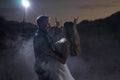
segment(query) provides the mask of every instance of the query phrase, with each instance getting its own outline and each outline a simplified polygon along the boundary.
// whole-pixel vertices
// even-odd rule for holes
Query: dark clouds
[[[81,6],[83,5],[76,7],[79,9],[97,9],[106,8],[110,8],[115,6],[116,5],[104,4],[87,4],[89,5],[85,5]]]
[[[77,9],[99,9],[112,8],[118,6],[117,3],[120,1],[110,1],[108,2],[98,3],[94,4],[96,3],[89,4],[89,3],[83,5],[79,5],[78,4]]]

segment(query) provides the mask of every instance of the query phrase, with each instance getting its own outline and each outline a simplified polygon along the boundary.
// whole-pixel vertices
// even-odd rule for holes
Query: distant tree
[[[0,22],[2,22],[6,20],[3,16],[0,16]]]
[[[91,22],[92,21],[86,20],[81,21],[79,24],[87,24]]]

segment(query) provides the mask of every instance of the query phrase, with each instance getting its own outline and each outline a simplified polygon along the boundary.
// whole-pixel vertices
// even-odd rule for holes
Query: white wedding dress
[[[53,80],[75,80],[72,76],[70,72],[66,63],[64,64],[63,64],[56,60],[51,57],[47,57],[48,61],[47,63],[43,64],[43,68],[48,69],[47,71],[50,71],[47,73],[51,73],[49,74],[52,79]],[[62,53],[58,55],[60,55],[64,54],[62,51],[62,49],[61,44],[67,41],[63,34],[61,29],[57,27],[51,27],[53,28],[49,29],[48,34],[48,39],[51,46],[54,51],[54,49],[56,50],[60,53]]]
[[[43,64],[43,68],[45,68],[48,72],[49,70],[48,74],[51,76],[49,77],[53,79],[51,80],[75,80],[71,74],[71,72],[70,72],[68,67],[66,63],[64,64],[61,63],[51,58],[49,58],[49,61],[47,63]]]

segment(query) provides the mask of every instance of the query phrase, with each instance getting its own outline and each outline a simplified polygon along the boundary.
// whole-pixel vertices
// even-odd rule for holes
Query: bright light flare
[[[22,0],[22,5],[26,8],[30,7],[30,4],[28,0]]]
[[[56,42],[56,44],[59,43],[63,43],[67,41],[66,38],[61,38],[60,40]]]

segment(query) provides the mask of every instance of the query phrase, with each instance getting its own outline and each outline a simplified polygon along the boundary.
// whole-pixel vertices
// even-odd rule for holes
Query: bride
[[[53,51],[54,53],[55,51],[56,55],[64,59],[65,61],[66,62],[62,63],[58,61],[53,59],[53,61],[48,62],[47,66],[46,64],[46,69],[47,69],[49,70],[51,74],[50,75],[52,79],[53,77],[53,80],[75,80],[71,74],[66,63],[67,58],[69,53],[70,53],[69,50],[70,52],[69,47],[69,43],[66,38],[64,34],[63,33],[62,29],[60,28],[59,27],[59,22],[56,20],[55,19],[56,25],[55,27],[52,27],[47,31],[48,35],[47,34],[49,45],[50,43],[50,47]],[[53,68],[50,68],[51,67]]]

